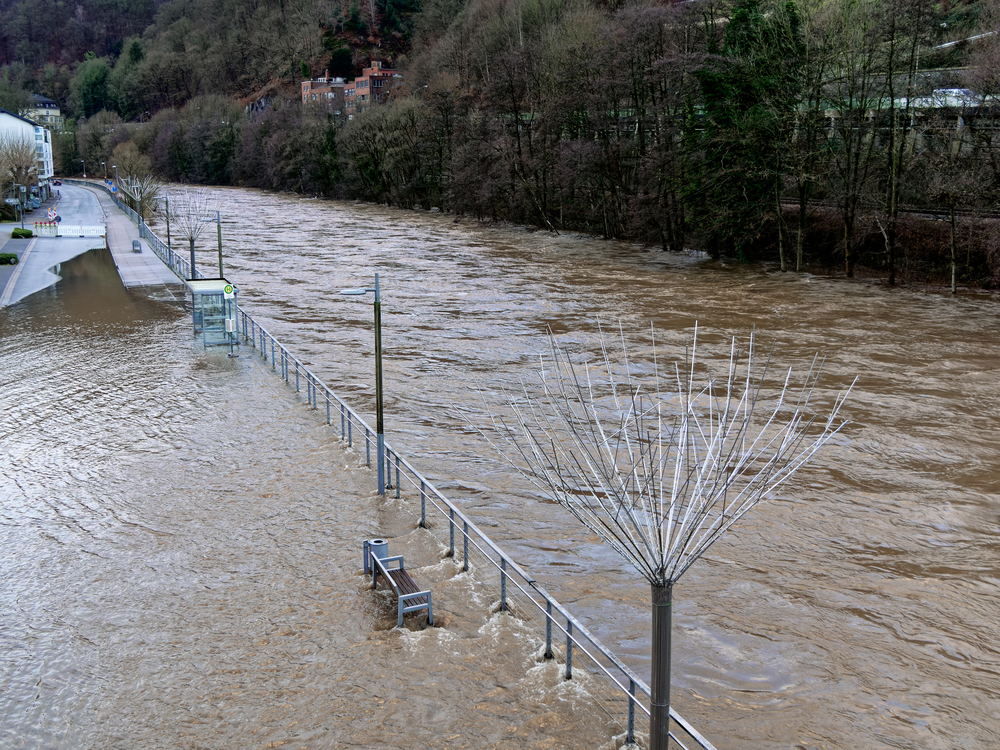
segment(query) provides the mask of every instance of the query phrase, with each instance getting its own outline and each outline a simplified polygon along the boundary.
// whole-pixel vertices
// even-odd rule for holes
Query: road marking
[[[19,257],[19,261],[17,267],[9,279],[2,296],[0,296],[0,308],[7,306],[12,295],[17,281],[26,261],[38,238],[33,238],[28,245],[23,255]]]

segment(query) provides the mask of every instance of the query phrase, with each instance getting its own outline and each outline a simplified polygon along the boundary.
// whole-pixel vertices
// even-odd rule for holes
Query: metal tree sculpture
[[[195,242],[204,233],[208,222],[214,221],[217,213],[215,201],[211,200],[207,192],[199,189],[193,190],[174,191],[168,195],[168,224],[172,220],[178,229],[177,233],[189,242],[190,254],[191,278],[196,278],[195,265]]]
[[[153,175],[145,175],[129,176],[128,179],[122,179],[118,181],[117,186],[127,202],[144,221],[155,213],[162,185]]]
[[[769,361],[758,363],[753,334],[743,358],[733,338],[726,377],[718,380],[697,358],[697,328],[689,355],[666,374],[659,371],[654,340],[652,370],[648,378],[639,377],[640,367],[630,361],[622,335],[623,367],[615,367],[602,335],[603,360],[599,369],[574,364],[550,335],[549,361],[543,356],[540,395],[533,395],[523,382],[519,393],[504,392],[506,407],[503,414],[489,413],[499,440],[484,436],[521,473],[551,499],[563,506],[636,568],[650,582],[652,606],[652,649],[650,749],[666,750],[669,742],[671,618],[672,588],[686,570],[754,506],[771,495],[844,426],[835,422],[849,390],[835,398],[823,420],[811,413],[810,402],[821,369],[816,359],[800,383],[793,385],[791,368],[774,388],[764,390]]]

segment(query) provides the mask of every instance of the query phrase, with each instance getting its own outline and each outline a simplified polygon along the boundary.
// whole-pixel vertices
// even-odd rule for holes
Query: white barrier
[[[34,222],[34,235],[41,237],[106,237],[106,225],[74,225],[58,224],[55,222]]]
[[[83,225],[72,225],[60,224],[57,236],[70,237],[102,237],[106,236],[106,225],[95,225],[91,226]]]

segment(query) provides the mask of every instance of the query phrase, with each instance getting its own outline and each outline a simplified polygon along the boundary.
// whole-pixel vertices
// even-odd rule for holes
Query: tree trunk
[[[668,750],[669,740],[671,646],[671,619],[672,585],[660,586],[653,584],[651,588],[652,614],[652,659],[650,713],[650,750]]]
[[[853,215],[849,214],[844,223],[844,245],[845,273],[848,278],[852,278],[854,274],[854,259],[852,251],[853,221]]]
[[[775,195],[776,219],[778,235],[778,244],[780,265],[780,269],[783,273],[787,271],[785,252],[783,225],[783,220],[780,196],[777,182],[775,188]]]
[[[953,196],[949,196],[950,222],[950,239],[951,261],[951,290],[953,294],[957,293],[956,276],[956,230],[955,207],[955,201]]]
[[[888,282],[888,286],[895,286],[896,281],[895,260],[895,253],[897,242],[897,229],[894,215],[890,217],[886,231],[886,241],[888,257],[888,269],[889,273]]]
[[[804,181],[799,186],[799,205],[798,228],[796,243],[796,271],[801,273],[803,266],[803,262],[804,240],[807,227],[807,187]]]

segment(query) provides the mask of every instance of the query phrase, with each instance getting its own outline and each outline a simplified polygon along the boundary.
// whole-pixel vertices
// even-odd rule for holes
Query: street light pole
[[[85,160],[81,159],[80,160],[83,165],[83,178],[85,181],[86,177],[86,173]]]
[[[104,179],[106,183],[107,181],[106,162],[101,162],[101,164],[104,170]]]
[[[377,464],[377,490],[379,495],[384,495],[386,487],[384,469],[385,444],[384,437],[383,402],[382,373],[381,318],[379,280],[379,276],[376,272],[374,288],[361,288],[340,290],[342,295],[363,295],[369,292],[374,292],[375,366],[376,390],[376,422]]]
[[[221,220],[219,211],[217,211],[217,218],[216,216],[218,235],[218,248],[219,270],[219,279],[224,278],[223,264],[222,243]]]

